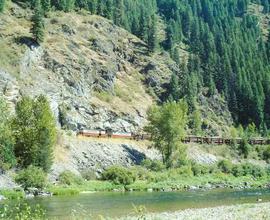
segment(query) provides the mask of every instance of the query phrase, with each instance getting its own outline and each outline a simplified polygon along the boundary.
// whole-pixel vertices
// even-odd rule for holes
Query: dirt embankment
[[[52,170],[49,176],[50,180],[54,181],[60,173],[66,170],[70,170],[74,173],[79,175],[81,171],[87,170],[91,170],[97,173],[97,174],[107,167],[114,165],[119,165],[127,167],[140,164],[142,160],[146,158],[155,159],[161,159],[158,151],[149,148],[150,143],[145,141],[140,142],[129,140],[124,140],[101,138],[90,138],[69,136],[63,135],[60,139],[55,151],[55,161],[53,165]]]

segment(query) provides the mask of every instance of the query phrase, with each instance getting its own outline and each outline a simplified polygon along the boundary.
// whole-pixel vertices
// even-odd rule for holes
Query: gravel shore
[[[230,206],[223,206],[210,208],[196,209],[190,209],[174,212],[155,213],[151,214],[146,214],[145,218],[141,219],[152,220],[270,220],[270,203],[258,203],[256,204],[245,204]],[[126,218],[121,219],[123,220],[134,220],[139,218],[137,217],[130,217]]]

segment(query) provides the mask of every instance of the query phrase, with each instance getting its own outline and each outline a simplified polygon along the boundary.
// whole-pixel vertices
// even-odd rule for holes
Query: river
[[[85,216],[91,216],[91,219],[95,219],[100,215],[107,217],[118,217],[130,214],[134,214],[134,205],[137,206],[141,205],[145,206],[147,212],[156,212],[173,211],[190,208],[199,208],[246,203],[255,203],[259,199],[265,202],[270,202],[270,190],[263,189],[261,190],[243,190],[239,191],[231,190],[192,191],[186,192],[136,192],[120,193],[112,192],[81,194],[74,196],[58,196],[47,198],[37,198],[28,201],[31,203],[40,204],[47,212],[48,217],[62,220],[66,220],[73,215],[78,218],[80,215]]]

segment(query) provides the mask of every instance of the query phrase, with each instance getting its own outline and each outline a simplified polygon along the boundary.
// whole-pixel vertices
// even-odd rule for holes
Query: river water
[[[134,214],[134,205],[138,206],[142,205],[146,208],[147,212],[154,212],[175,211],[190,208],[200,208],[227,205],[246,203],[253,203],[257,202],[257,199],[262,199],[263,202],[270,202],[270,190],[263,189],[261,190],[243,190],[239,191],[231,190],[193,191],[195,192],[138,192],[118,193],[114,192],[81,194],[74,196],[58,196],[47,198],[37,198],[30,201],[30,203],[40,204],[47,212],[48,217],[56,219],[65,220],[71,219],[71,215],[77,217],[82,216],[92,216],[86,219],[96,219],[100,215],[106,217],[117,217]]]

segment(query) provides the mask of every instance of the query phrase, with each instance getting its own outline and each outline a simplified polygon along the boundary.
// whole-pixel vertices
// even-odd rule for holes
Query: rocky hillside
[[[156,54],[149,57],[146,45],[140,40],[126,31],[114,25],[109,21],[101,17],[87,14],[81,15],[74,13],[69,14],[58,12],[53,14],[50,18],[46,19],[46,37],[45,42],[42,46],[38,46],[33,43],[29,32],[31,11],[22,10],[18,5],[12,4],[10,10],[1,15],[0,31],[1,29],[1,49],[0,80],[0,91],[12,105],[22,94],[33,96],[44,92],[49,98],[53,109],[61,125],[69,129],[75,130],[81,128],[102,128],[111,127],[116,130],[126,131],[133,130],[144,123],[146,111],[156,97],[162,93],[162,85],[169,80],[172,71],[178,71],[174,63],[167,54]]]
[[[93,129],[102,129],[111,128],[118,131],[133,131],[142,127],[146,121],[146,112],[149,106],[161,96],[173,72],[182,72],[166,52],[150,54],[145,43],[125,30],[116,26],[110,21],[104,18],[84,12],[74,12],[70,13],[58,12],[52,12],[46,20],[46,32],[45,41],[40,47],[34,43],[30,32],[31,25],[30,20],[32,13],[31,9],[24,9],[14,3],[9,3],[9,9],[0,15],[0,95],[6,98],[12,110],[14,105],[21,95],[35,96],[42,93],[47,95],[58,122],[59,126],[71,130],[77,130],[82,128]],[[219,119],[226,124],[231,124],[231,118],[226,103],[222,105],[223,111],[218,110]],[[201,108],[212,106],[207,98],[201,97]],[[221,130],[219,124],[215,124],[215,119],[210,121],[214,123],[213,128]],[[203,116],[207,118],[208,114]],[[215,111],[215,107],[211,111]]]

